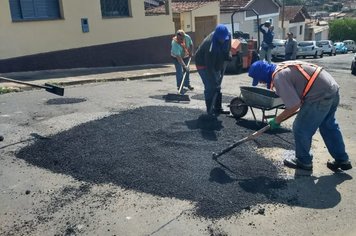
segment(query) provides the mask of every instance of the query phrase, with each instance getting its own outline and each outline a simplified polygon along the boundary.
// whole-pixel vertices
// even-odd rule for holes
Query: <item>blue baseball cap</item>
[[[218,24],[215,29],[214,33],[214,37],[215,35],[216,39],[221,40],[228,40],[230,39],[230,35],[229,31],[226,26],[222,24]]]
[[[272,79],[272,75],[276,68],[276,65],[274,64],[270,64],[264,61],[255,61],[250,67],[248,73],[249,76],[253,78],[252,86],[257,86],[259,82],[263,82],[267,84],[267,88],[270,88],[271,83]]]

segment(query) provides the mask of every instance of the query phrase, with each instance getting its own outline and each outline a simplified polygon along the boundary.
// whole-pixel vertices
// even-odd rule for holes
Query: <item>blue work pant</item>
[[[178,90],[182,82],[183,76],[185,71],[183,67],[178,61],[176,58],[173,58],[176,71],[176,81]],[[190,73],[191,72],[187,71],[183,86],[188,87],[190,84]],[[185,62],[186,66],[189,60],[189,57],[185,58],[183,58],[184,64]]]
[[[337,161],[345,161],[349,159],[348,155],[345,150],[345,146],[341,132],[335,118],[335,114],[340,100],[338,92],[334,96],[315,102],[304,102],[294,122],[293,126],[294,138],[295,138],[296,158],[304,164],[311,164],[313,156],[310,151],[313,136],[318,129],[331,156]]]
[[[207,112],[210,113],[214,110],[211,109],[218,110],[222,108],[221,102],[222,104],[221,84],[222,80],[221,71],[215,71],[212,73],[208,73],[208,69],[199,69],[198,72],[201,78],[204,85],[204,94]],[[213,108],[211,107],[214,106]]]

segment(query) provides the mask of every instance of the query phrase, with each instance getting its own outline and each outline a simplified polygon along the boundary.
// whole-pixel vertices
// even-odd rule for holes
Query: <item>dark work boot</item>
[[[291,168],[297,169],[301,169],[311,171],[313,167],[312,164],[305,164],[301,162],[296,158],[291,158],[293,159],[285,159],[284,161],[284,165]]]
[[[1,134],[0,136],[0,141],[3,141],[4,139],[4,138]]]
[[[215,115],[216,114],[230,114],[230,111],[224,111],[222,108],[222,94],[221,92],[219,93],[218,94],[216,98],[214,110]]]
[[[342,170],[348,170],[352,169],[352,166],[350,161],[349,160],[345,161],[339,161],[333,160],[335,161],[329,161],[327,162],[327,166],[330,170],[335,171],[336,171],[340,168]]]

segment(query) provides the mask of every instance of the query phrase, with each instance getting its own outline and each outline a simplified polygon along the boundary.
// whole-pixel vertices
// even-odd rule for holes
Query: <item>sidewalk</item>
[[[52,70],[5,73],[0,75],[0,76],[21,81],[39,85],[44,85],[45,83],[56,84],[61,86],[108,81],[119,81],[143,79],[168,75],[175,75],[175,69],[173,63],[171,64],[162,64],[140,65],[133,66],[113,67],[87,68],[62,69]],[[1,87],[25,90],[31,89],[33,87],[15,83],[0,81],[0,87]],[[196,72],[196,68],[194,64],[190,64],[191,72]]]

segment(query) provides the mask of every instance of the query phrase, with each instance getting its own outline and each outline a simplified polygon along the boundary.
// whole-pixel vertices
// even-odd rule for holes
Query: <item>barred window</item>
[[[60,13],[59,0],[9,0],[11,15],[13,21],[37,20],[48,19],[60,19]]]
[[[105,17],[129,17],[130,15],[130,10],[129,1],[127,0],[100,0],[102,16]]]

